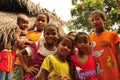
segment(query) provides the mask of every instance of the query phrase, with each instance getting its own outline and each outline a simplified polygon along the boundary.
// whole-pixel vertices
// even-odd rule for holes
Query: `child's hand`
[[[40,65],[33,65],[35,66],[30,66],[30,67],[26,69],[26,73],[27,72],[33,75],[38,73],[39,69],[35,67],[38,67]]]

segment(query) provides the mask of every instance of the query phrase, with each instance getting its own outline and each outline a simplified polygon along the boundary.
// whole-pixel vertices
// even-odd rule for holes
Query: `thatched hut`
[[[13,43],[15,39],[14,36],[14,35],[16,28],[16,18],[19,13],[23,14],[27,14],[30,18],[30,23],[32,24],[34,22],[35,16],[37,16],[40,12],[44,12],[48,13],[48,14],[50,17],[50,22],[57,22],[60,27],[59,26],[60,32],[60,34],[64,35],[65,34],[61,26],[67,25],[65,24],[67,23],[61,20],[60,19],[55,13],[51,12],[48,10],[44,8],[40,7],[40,5],[36,4],[29,0],[0,0],[0,50],[2,50],[5,46],[7,42],[9,42]]]

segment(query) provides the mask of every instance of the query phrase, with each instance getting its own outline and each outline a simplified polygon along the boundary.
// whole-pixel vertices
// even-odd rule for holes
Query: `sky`
[[[42,8],[46,8],[47,10],[52,11],[55,9],[56,13],[58,16],[58,18],[59,16],[61,20],[67,21],[71,18],[70,15],[70,8],[72,8],[72,5],[71,0],[30,0],[38,4],[39,3]]]

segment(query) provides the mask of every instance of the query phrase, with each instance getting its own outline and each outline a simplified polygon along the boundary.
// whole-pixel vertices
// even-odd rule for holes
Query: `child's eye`
[[[64,45],[66,44],[62,43],[63,46],[66,46]]]
[[[80,41],[78,41],[78,43],[83,43]]]
[[[56,35],[58,33],[54,33],[51,35]]]
[[[92,23],[94,20],[91,20]]]
[[[42,22],[45,22],[45,20],[42,20]]]
[[[96,20],[100,20],[98,17]]]
[[[69,46],[68,45],[68,49],[71,49],[73,47]]]

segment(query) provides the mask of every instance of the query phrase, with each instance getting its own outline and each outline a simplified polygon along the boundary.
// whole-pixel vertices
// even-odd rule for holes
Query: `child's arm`
[[[49,72],[47,70],[43,69],[42,70],[42,80],[48,80],[48,78]]]
[[[19,51],[17,55],[20,60],[21,64],[22,64],[24,69],[26,70],[28,67],[23,58],[24,58],[23,55],[27,54],[27,51],[25,49],[21,49],[23,50],[20,50],[20,53]]]
[[[52,60],[50,56],[47,56],[42,63],[41,68],[41,72],[42,80],[48,80],[48,76],[49,74],[52,70],[53,68],[52,63],[51,59]]]
[[[20,29],[17,29],[15,35],[16,41],[20,42],[18,41],[20,41],[20,37],[21,31]]]
[[[36,65],[28,67],[29,66],[25,63],[24,58],[23,56],[26,55],[28,55],[28,51],[27,53],[26,49],[22,49],[21,51],[20,49],[20,53],[19,51],[17,55],[20,60],[21,63],[26,72],[30,73],[31,74],[37,73],[39,70],[40,69],[35,68],[39,65]]]
[[[35,24],[29,28],[28,27],[28,31],[34,30],[36,26],[36,24]]]
[[[117,55],[117,59],[119,71],[120,73],[120,43],[116,44],[116,49]]]

